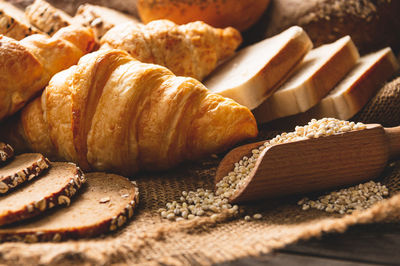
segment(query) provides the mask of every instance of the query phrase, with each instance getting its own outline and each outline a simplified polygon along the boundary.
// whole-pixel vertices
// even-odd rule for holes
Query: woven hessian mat
[[[378,180],[389,187],[391,197],[374,205],[369,210],[357,211],[350,215],[329,214],[323,211],[313,210],[302,211],[296,203],[299,198],[295,197],[242,206],[246,213],[260,212],[264,217],[258,221],[245,222],[243,218],[234,218],[214,224],[209,218],[201,218],[194,221],[170,222],[161,218],[157,212],[167,202],[178,199],[181,191],[195,189],[200,187],[212,189],[214,173],[220,159],[211,159],[200,162],[184,165],[177,170],[166,173],[150,174],[143,174],[135,177],[139,184],[141,202],[134,219],[122,230],[113,234],[93,239],[73,240],[61,243],[38,243],[34,244],[16,243],[4,243],[0,245],[0,263],[19,265],[51,264],[64,265],[79,263],[102,265],[117,264],[160,264],[177,265],[198,264],[205,265],[268,252],[299,240],[319,236],[326,232],[344,232],[350,225],[377,222],[392,222],[400,220],[400,194],[395,194],[400,188],[400,163],[391,164]],[[377,122],[387,126],[400,125],[400,77],[393,82],[386,85],[354,119],[370,123]],[[259,138],[273,137],[276,133],[263,128]]]

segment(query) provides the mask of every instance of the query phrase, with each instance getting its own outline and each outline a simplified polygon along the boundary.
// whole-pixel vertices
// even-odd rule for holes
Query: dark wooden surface
[[[306,241],[301,241],[269,254],[265,254],[259,257],[249,257],[234,261],[222,263],[221,266],[246,265],[256,266],[261,265],[400,265],[400,224],[381,224],[359,225],[351,227],[347,232],[340,234],[327,234],[319,239],[313,239]]]

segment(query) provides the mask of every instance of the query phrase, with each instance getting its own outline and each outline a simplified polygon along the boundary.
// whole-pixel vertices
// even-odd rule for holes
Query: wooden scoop
[[[363,182],[378,177],[385,167],[389,160],[400,155],[400,127],[385,128],[377,124],[368,124],[366,129],[317,138],[309,139],[281,144],[277,144],[263,150],[260,155],[244,186],[230,197],[230,202],[234,203],[257,200],[265,198],[272,198],[295,194],[301,194],[316,191],[321,191],[341,186]],[[215,184],[234,169],[234,163],[239,161],[245,156],[250,157],[252,150],[262,145],[266,141],[261,141],[236,148],[227,154],[221,162],[216,173]]]

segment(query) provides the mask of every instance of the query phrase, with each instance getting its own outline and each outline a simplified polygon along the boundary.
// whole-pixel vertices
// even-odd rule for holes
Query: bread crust
[[[3,162],[5,162],[10,159],[14,156],[14,149],[8,144],[1,142],[0,143],[0,163]]]
[[[150,22],[146,25],[135,23],[126,23],[118,25],[113,28],[106,33],[100,42],[102,49],[121,49],[126,51],[132,56],[142,62],[158,64],[167,67],[176,75],[188,76],[201,80],[213,71],[218,63],[231,56],[240,44],[242,40],[241,34],[236,30],[230,27],[223,29],[214,28],[200,21],[194,22],[179,26],[168,20],[159,20]]]
[[[398,51],[400,48],[400,38],[397,33],[400,31],[400,20],[398,14],[400,7],[400,1],[382,0],[312,0],[308,1],[296,0],[273,0],[271,6],[266,14],[266,22],[258,26],[262,30],[261,28],[266,26],[266,36],[272,36],[292,25],[298,25],[304,28],[310,36],[316,47],[326,43],[330,43],[343,36],[350,35],[356,45],[359,49],[361,54],[363,54],[389,46]]]
[[[60,182],[56,189],[52,190],[47,189],[43,190],[40,199],[30,202],[18,209],[14,208],[7,210],[3,209],[3,211],[0,215],[0,225],[9,224],[18,221],[24,220],[38,215],[49,209],[62,205],[70,205],[71,199],[86,181],[86,179],[83,173],[75,164],[67,163],[52,163],[52,166],[49,171],[39,178],[46,179],[46,182]],[[32,190],[22,189],[14,192],[3,199],[3,205],[7,197],[11,197],[15,194],[20,193],[26,193],[27,198]],[[61,177],[65,180],[60,181]],[[56,175],[53,172],[58,171]],[[28,187],[30,186],[34,186],[31,183]]]
[[[2,74],[0,78],[0,120],[13,114],[20,109],[32,98],[43,89],[54,74],[76,63],[81,56],[91,51],[94,45],[94,38],[93,33],[90,29],[81,27],[70,26],[59,31],[51,38],[45,35],[37,34],[29,36],[20,41],[17,41],[4,36],[0,36],[0,70]]]
[[[40,154],[21,154],[23,155],[18,155],[11,161],[4,165],[0,169],[0,195],[7,193],[15,189],[24,182],[29,181],[37,177],[45,170],[50,167],[50,163],[47,158]]]
[[[104,171],[111,171],[128,175],[141,170],[162,170],[173,167],[186,160],[195,160],[206,155],[222,151],[243,139],[254,137],[258,134],[255,120],[249,109],[231,100],[209,92],[200,82],[192,78],[176,77],[171,71],[161,66],[141,63],[120,50],[101,50],[83,57],[77,65],[55,75],[43,93],[41,101],[36,100],[22,111],[23,131],[28,143],[36,143],[35,147],[42,151],[51,150],[65,160],[76,162],[82,167]],[[29,118],[31,112],[43,115],[43,119],[36,119],[34,124]],[[41,137],[40,134],[48,134],[48,137]]]
[[[231,26],[241,31],[245,30],[252,26],[261,16],[266,9],[270,1],[271,0],[248,0],[244,1],[230,0],[202,0],[198,1],[190,0],[138,0],[138,10],[141,18],[144,23],[159,19],[168,19],[178,24],[183,24],[195,21],[203,21],[215,27],[226,27]]]
[[[114,231],[121,227],[133,217],[134,211],[139,201],[139,191],[136,182],[131,182],[127,178],[115,175],[102,173],[89,173],[87,176],[87,183],[83,193],[77,196],[68,208],[63,209],[59,209],[48,216],[12,227],[0,229],[0,242],[15,241],[21,241],[30,243],[48,241],[58,242],[63,240],[97,236],[101,234]],[[82,208],[87,211],[81,215],[87,218],[83,224],[77,225],[77,221],[72,225],[54,225],[54,219],[58,217],[65,219],[78,219],[78,215],[82,213]],[[118,207],[107,207],[109,201]],[[109,189],[112,181],[114,188]],[[111,194],[110,197],[100,198],[108,195]],[[106,208],[112,208],[106,212]],[[124,194],[119,194],[122,190]],[[119,199],[118,203],[114,202]],[[101,214],[97,213],[101,210]],[[118,198],[115,197],[118,193]],[[94,204],[99,204],[98,207]]]

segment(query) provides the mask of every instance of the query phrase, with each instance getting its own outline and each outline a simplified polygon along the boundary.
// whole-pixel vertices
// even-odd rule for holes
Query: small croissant
[[[80,57],[92,50],[95,42],[93,32],[88,28],[71,26],[58,31],[51,39],[48,35],[37,34],[29,36],[19,41],[0,35],[0,120],[13,114],[20,109],[41,90],[45,87],[53,75],[77,63]]]
[[[201,21],[194,22],[178,26],[174,23],[168,20],[157,20],[151,22],[146,25],[130,22],[117,25],[106,33],[100,41],[101,49],[113,48],[125,50],[132,56],[138,60],[147,63],[154,63],[167,67],[176,75],[188,76],[201,80],[213,71],[219,62],[231,56],[240,44],[242,40],[240,32],[231,27],[223,29],[214,28]]]
[[[256,122],[250,110],[232,100],[210,92],[196,79],[176,76],[167,68],[157,65],[142,63],[121,50],[99,50],[81,58],[78,64],[57,74],[53,77],[41,96],[36,99],[23,109],[17,121],[9,121],[0,131],[1,137],[19,149],[27,148],[44,154],[53,158],[60,158],[77,163],[86,170],[110,171],[129,175],[141,170],[161,170],[170,168],[186,160],[195,160],[206,155],[223,151],[239,141],[256,136],[258,132]]]

